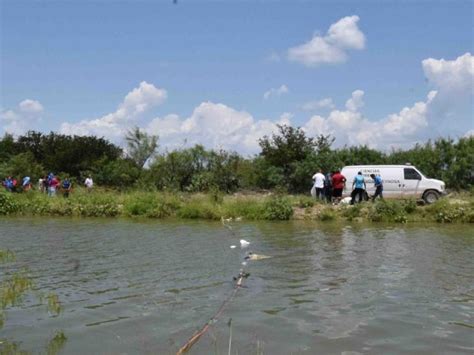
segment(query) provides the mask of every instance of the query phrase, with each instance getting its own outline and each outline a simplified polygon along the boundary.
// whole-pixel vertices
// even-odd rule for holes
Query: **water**
[[[272,259],[250,262],[246,268],[251,274],[221,317],[191,350],[190,354],[227,354],[229,334],[228,320],[232,318],[232,354],[434,354],[472,354],[474,350],[473,308],[474,302],[474,240],[470,226],[428,226],[406,227],[375,225],[362,227],[299,222],[271,223],[234,223],[235,238],[220,223],[185,221],[132,221],[124,219],[11,219],[0,219],[0,248],[9,248],[17,254],[17,262],[0,266],[1,276],[25,265],[30,269],[38,292],[58,294],[64,308],[60,317],[51,317],[36,296],[28,296],[20,307],[8,311],[6,324],[0,337],[20,342],[22,349],[40,353],[56,329],[62,329],[68,338],[62,354],[172,354],[215,313],[221,303],[232,291],[232,280],[241,266],[243,251],[229,248],[243,238],[251,242],[250,249],[261,254],[272,255]]]

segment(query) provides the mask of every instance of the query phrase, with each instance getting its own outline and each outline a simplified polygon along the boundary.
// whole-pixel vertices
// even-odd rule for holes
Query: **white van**
[[[414,166],[408,165],[370,165],[348,166],[344,167],[341,172],[347,179],[346,185],[343,193],[343,197],[350,196],[352,191],[352,182],[359,171],[362,172],[367,188],[367,192],[368,196],[372,196],[375,191],[374,183],[369,174],[380,175],[383,181],[383,194],[384,198],[422,198],[427,203],[433,203],[443,194],[445,194],[445,183],[440,180],[427,178],[417,169]]]

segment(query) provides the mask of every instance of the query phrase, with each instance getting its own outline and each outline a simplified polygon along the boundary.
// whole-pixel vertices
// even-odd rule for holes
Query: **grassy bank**
[[[429,206],[420,206],[413,200],[387,200],[374,203],[368,202],[353,206],[344,205],[334,206],[321,203],[308,196],[298,195],[252,194],[248,195],[240,194],[229,195],[213,194],[192,194],[136,191],[124,193],[112,191],[98,190],[88,193],[82,190],[77,190],[67,199],[61,196],[51,197],[32,191],[20,194],[0,193],[0,215],[76,216],[91,217],[112,217],[121,216],[132,217],[165,218],[169,217],[209,219],[214,220],[233,218],[240,218],[246,220],[281,220],[298,219],[328,221],[338,220],[343,221],[360,221],[406,223],[412,222],[467,223],[474,223],[474,197],[467,193],[448,196]]]

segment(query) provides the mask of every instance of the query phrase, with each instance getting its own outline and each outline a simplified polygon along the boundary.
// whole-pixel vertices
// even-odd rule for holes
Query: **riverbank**
[[[169,217],[182,218],[194,218],[216,220],[224,219],[267,220],[310,220],[331,221],[335,220],[355,222],[388,222],[401,223],[424,222],[455,223],[474,223],[474,197],[471,193],[451,194],[431,205],[423,206],[412,200],[388,200],[362,203],[354,206],[340,204],[336,206],[326,204],[304,195],[259,194],[253,193],[249,194],[237,193],[232,195],[210,194],[194,194],[136,191],[124,193],[113,191],[98,190],[88,193],[83,190],[77,190],[68,199],[61,196],[50,197],[35,191],[20,194],[0,193],[0,215],[78,216],[87,217],[132,217],[165,218]]]

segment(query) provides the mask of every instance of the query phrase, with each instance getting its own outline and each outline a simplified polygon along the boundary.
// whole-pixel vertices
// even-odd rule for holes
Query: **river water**
[[[380,225],[369,226],[322,224],[302,222],[260,223],[237,222],[232,224],[234,236],[218,222],[190,221],[158,221],[115,219],[94,219],[0,218],[0,248],[15,251],[17,259],[14,263],[0,266],[0,277],[5,277],[13,270],[27,266],[35,282],[35,295],[26,296],[22,305],[7,311],[7,319],[0,336],[19,343],[21,349],[44,353],[44,346],[57,329],[62,329],[68,338],[62,354],[173,354],[191,335],[208,321],[233,289],[232,277],[238,275],[245,251],[239,248],[239,238],[251,241],[248,249],[273,258],[249,262],[245,269],[250,275],[220,318],[191,350],[189,354],[227,354],[230,329],[232,332],[232,354],[472,354],[474,350],[474,238],[469,225],[433,225],[405,227]],[[64,309],[59,317],[52,317],[36,296],[40,293],[56,292]]]

